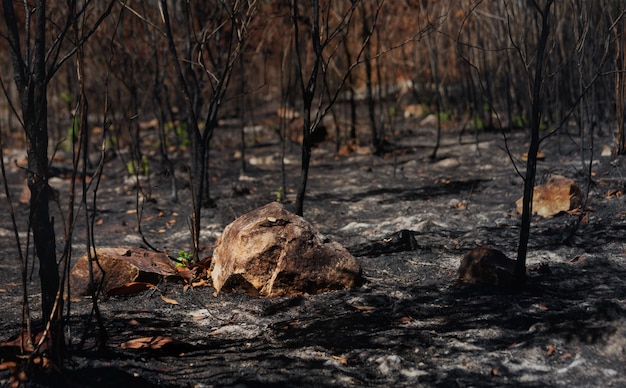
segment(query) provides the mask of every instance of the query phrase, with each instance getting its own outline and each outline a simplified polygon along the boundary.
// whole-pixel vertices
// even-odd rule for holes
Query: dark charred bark
[[[537,162],[537,155],[541,139],[539,130],[543,106],[542,97],[542,92],[544,57],[548,39],[550,32],[550,10],[553,0],[548,0],[542,10],[538,8],[542,21],[541,34],[538,42],[535,62],[534,79],[532,80],[531,131],[531,138],[528,153],[526,172],[524,184],[523,209],[521,223],[520,236],[517,255],[517,259],[514,274],[514,287],[521,288],[525,282],[526,274],[526,263],[528,244],[530,237],[530,227],[532,212],[532,204]]]
[[[299,71],[299,75],[303,98],[303,131],[301,169],[301,179],[296,198],[295,211],[297,215],[303,216],[303,206],[307,185],[312,146],[312,135],[315,128],[312,128],[311,111],[312,104],[315,93],[322,52],[322,48],[320,40],[319,19],[319,2],[316,0],[312,0],[312,27],[311,35],[314,53],[314,59],[310,76],[305,85],[302,75],[302,60],[299,48],[296,47],[297,66]],[[293,17],[296,45],[299,41],[298,24],[298,1],[294,0],[293,5]]]
[[[49,202],[52,192],[48,184],[48,139],[47,116],[47,86],[45,37],[46,33],[46,5],[44,0],[38,0],[35,6],[35,35],[31,58],[22,56],[20,41],[15,12],[11,1],[3,2],[4,17],[8,31],[9,49],[13,64],[14,78],[19,94],[24,129],[27,140],[28,170],[28,186],[31,192],[29,220],[32,231],[36,254],[39,260],[39,270],[41,285],[43,322],[50,325],[50,333],[55,345],[51,350],[53,358],[57,360],[62,351],[62,320],[59,316],[63,309],[55,305],[60,281],[56,256],[56,246],[54,224],[49,211]],[[30,46],[30,41],[24,43]],[[59,304],[63,301],[59,299]]]
[[[365,63],[365,72],[366,80],[365,84],[366,92],[366,99],[368,110],[368,116],[370,124],[370,128],[372,137],[372,147],[374,154],[378,155],[381,150],[382,140],[380,137],[376,122],[376,106],[373,91],[372,78],[373,70],[371,60],[371,48],[368,40],[364,49]],[[369,25],[367,13],[365,7],[365,2],[361,2],[363,37],[365,42],[368,33],[371,33],[371,29]]]

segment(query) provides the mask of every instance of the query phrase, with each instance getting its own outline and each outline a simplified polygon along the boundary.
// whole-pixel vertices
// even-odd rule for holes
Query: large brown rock
[[[534,213],[546,218],[551,217],[559,213],[571,210],[581,206],[582,202],[582,193],[578,185],[572,179],[559,175],[553,175],[545,184],[534,187],[532,209]],[[522,205],[523,197],[516,201],[516,205],[518,213],[522,214]]]
[[[319,293],[327,290],[351,288],[360,284],[362,277],[361,268],[352,255],[340,244],[324,239],[314,227],[302,218],[289,212],[279,202],[273,202],[238,218],[226,227],[216,243],[212,261],[211,274],[213,285],[218,292],[227,284],[239,284],[250,289],[257,290],[259,294],[266,296],[296,295],[303,293]]]

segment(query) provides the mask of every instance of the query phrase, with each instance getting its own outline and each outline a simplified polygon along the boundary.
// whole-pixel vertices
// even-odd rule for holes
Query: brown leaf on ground
[[[182,346],[188,346],[189,344],[171,337],[161,336],[153,336],[151,337],[144,337],[138,338],[124,342],[119,346],[123,349],[145,349],[156,350],[170,348],[178,348]]]
[[[545,160],[546,156],[544,152],[540,151],[538,151],[537,154],[537,160]],[[525,161],[529,160],[528,159],[528,152],[525,152],[520,155],[520,160]]]
[[[583,257],[585,256],[579,255],[575,257],[569,261],[573,263],[582,261],[585,258]]]
[[[192,287],[197,287],[210,286],[210,284],[206,282],[207,281],[203,278],[196,282],[194,282],[192,283]]]
[[[191,282],[192,278],[192,274],[190,269],[187,267],[178,265],[177,267],[176,265],[176,270],[186,283],[187,283]]]
[[[0,348],[5,347],[11,347],[20,349],[21,352],[29,353],[35,351],[35,346],[41,342],[44,332],[40,332],[34,335],[34,342],[29,339],[27,332],[23,332],[13,337],[8,341],[0,343]],[[40,351],[44,351],[50,348],[51,344],[50,343],[49,331],[47,334],[47,338],[44,340],[39,348]]]
[[[165,302],[171,304],[173,304],[178,305],[179,303],[178,301],[172,298],[167,297],[163,295],[161,295],[161,299]]]
[[[611,189],[607,191],[606,198],[611,198],[613,197],[618,198],[622,196],[622,190],[612,189]]]
[[[346,357],[340,356],[331,355],[331,358],[337,361],[341,364],[343,365],[347,365],[348,363],[348,361]]]
[[[17,363],[13,361],[6,361],[1,363],[0,364],[0,371],[6,370],[8,369],[15,368],[17,365]]]
[[[146,282],[127,282],[123,286],[110,289],[107,293],[107,295],[112,296],[125,296],[134,295],[149,289],[153,289],[157,287],[153,284]]]
[[[360,311],[366,311],[364,312],[371,311],[372,311],[376,309],[377,308],[373,306],[359,305],[352,305],[352,307]]]

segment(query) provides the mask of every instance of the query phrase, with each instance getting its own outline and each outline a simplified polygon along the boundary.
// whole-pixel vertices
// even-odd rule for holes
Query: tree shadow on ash
[[[463,287],[431,280],[421,284],[369,284],[369,288],[329,293],[316,296],[261,301],[257,298],[244,299],[242,303],[266,303],[262,318],[276,317],[273,323],[253,338],[211,336],[208,329],[181,327],[175,316],[148,316],[140,320],[138,327],[128,328],[128,316],[108,323],[112,330],[112,343],[119,343],[134,337],[159,333],[181,339],[190,338],[190,345],[171,352],[162,350],[147,351],[110,348],[108,355],[83,353],[73,373],[78,378],[92,378],[96,387],[127,385],[140,386],[193,386],[197,384],[244,387],[307,386],[328,387],[342,385],[365,386],[413,385],[442,386],[550,386],[552,372],[532,371],[535,375],[544,373],[546,378],[526,382],[523,368],[508,368],[501,360],[510,356],[512,349],[545,349],[549,342],[559,338],[572,349],[602,344],[614,333],[616,322],[626,320],[626,309],[618,303],[626,297],[626,271],[607,260],[596,260],[574,264],[558,264],[553,266],[551,274],[530,273],[527,290],[517,294],[482,287]],[[467,367],[462,362],[469,359],[479,366]],[[559,362],[546,356],[546,364]]]
[[[452,286],[441,292],[441,285],[400,287],[404,294],[412,295],[407,298],[383,297],[375,295],[363,297],[363,305],[369,307],[349,306],[333,314],[312,314],[307,317],[300,317],[295,323],[281,322],[273,327],[276,337],[283,347],[297,349],[313,347],[347,358],[347,370],[358,382],[370,384],[408,384],[407,376],[418,367],[421,372],[416,383],[439,386],[500,386],[513,383],[517,386],[546,386],[551,377],[546,371],[546,381],[524,381],[524,368],[512,370],[502,363],[502,357],[512,349],[546,348],[556,337],[574,348],[606,343],[617,328],[615,323],[626,318],[626,309],[618,302],[626,297],[626,284],[618,279],[626,279],[626,271],[606,261],[594,264],[588,271],[578,266],[557,265],[552,275],[530,275],[526,291],[516,294],[489,288]],[[402,361],[394,376],[383,375],[373,361],[385,355],[398,355]],[[484,363],[480,372],[461,366],[461,359],[469,358]],[[546,364],[553,361],[546,356]],[[490,375],[490,369],[498,372]]]
[[[475,191],[482,183],[491,181],[488,179],[468,179],[466,180],[452,180],[448,182],[418,187],[412,187],[400,186],[376,188],[364,191],[352,193],[348,195],[329,192],[325,193],[311,194],[309,201],[332,201],[357,202],[367,198],[378,197],[382,197],[379,202],[391,203],[396,202],[406,201],[425,200],[444,195],[453,195],[464,192]]]

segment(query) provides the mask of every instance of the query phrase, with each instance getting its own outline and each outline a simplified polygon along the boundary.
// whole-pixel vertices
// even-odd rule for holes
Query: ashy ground
[[[538,164],[538,182],[556,173],[574,178],[588,195],[581,224],[577,212],[533,220],[527,288],[515,294],[488,288],[459,286],[453,281],[463,253],[480,244],[492,245],[515,258],[519,234],[519,218],[514,203],[522,194],[523,183],[512,164],[525,168],[517,158],[527,149],[526,132],[508,133],[510,158],[500,133],[480,133],[477,145],[470,136],[459,142],[458,131],[446,133],[436,161],[429,160],[434,133],[426,128],[390,141],[395,146],[384,156],[360,155],[336,156],[330,141],[315,149],[304,216],[330,238],[340,242],[359,257],[367,283],[358,289],[286,298],[260,298],[240,292],[214,294],[210,286],[184,291],[182,283],[161,283],[156,290],[98,301],[108,336],[105,350],[93,347],[98,334],[89,299],[72,302],[67,337],[71,345],[64,386],[83,387],[148,386],[170,387],[349,386],[460,386],[573,387],[626,386],[626,250],[625,159],[600,156],[602,147],[611,144],[610,136],[596,136],[591,185],[587,184],[588,165],[583,165],[577,138],[563,132],[544,141],[545,160]],[[150,198],[138,214],[136,182],[127,176],[123,161],[118,157],[108,162],[98,191],[95,236],[97,246],[146,246],[137,229],[139,214],[144,238],[153,246],[174,254],[191,246],[188,224],[190,196],[184,171],[178,168],[179,202],[169,200],[169,180],[156,174],[140,183]],[[206,256],[224,227],[239,215],[277,199],[277,187],[282,186],[279,141],[269,133],[262,143],[246,150],[247,169],[242,171],[235,144],[219,137],[238,139],[236,129],[224,129],[215,141],[224,146],[212,153],[212,195],[218,207],[204,211],[202,238]],[[8,216],[0,219],[0,299],[4,310],[0,322],[4,341],[19,330],[22,297],[16,246]],[[298,174],[298,146],[286,145],[286,207],[292,209]],[[397,252],[385,251],[385,237],[401,230],[410,230],[418,243],[416,249]],[[133,349],[120,346],[134,339],[159,336],[179,341],[154,349]],[[28,278],[33,316],[39,312],[37,265],[29,261]],[[79,225],[75,232],[74,257],[85,253],[85,229]],[[19,196],[23,177],[13,167],[10,180],[13,196]],[[15,207],[25,243],[26,205]],[[54,182],[62,193],[70,183],[62,179]],[[8,385],[9,371],[1,371],[0,383]],[[46,385],[45,378],[32,378],[31,385]]]

